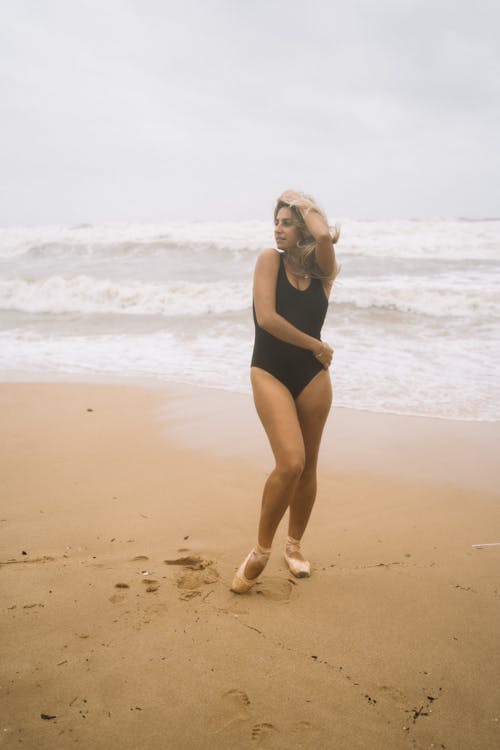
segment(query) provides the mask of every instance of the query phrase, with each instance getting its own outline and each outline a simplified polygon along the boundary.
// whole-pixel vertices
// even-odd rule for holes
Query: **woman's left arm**
[[[297,208],[300,212],[309,231],[316,243],[316,261],[322,272],[327,276],[333,275],[336,265],[336,260],[334,248],[334,244],[338,240],[340,233],[339,227],[335,226],[335,235],[332,237],[327,221],[318,210],[315,204],[301,193],[293,191],[287,191],[279,197],[284,201]]]

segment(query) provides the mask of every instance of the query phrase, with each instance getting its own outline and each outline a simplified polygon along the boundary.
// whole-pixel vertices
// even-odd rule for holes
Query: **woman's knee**
[[[315,483],[317,480],[317,468],[316,463],[311,463],[311,464],[306,461],[303,470],[301,474],[301,481],[305,483]]]
[[[315,470],[308,468],[307,463],[300,477],[298,485],[298,491],[299,497],[306,498],[315,497],[317,490],[317,478]]]
[[[305,465],[305,457],[303,453],[299,452],[286,454],[279,459],[276,464],[276,472],[284,479],[290,481],[299,479],[302,475]]]

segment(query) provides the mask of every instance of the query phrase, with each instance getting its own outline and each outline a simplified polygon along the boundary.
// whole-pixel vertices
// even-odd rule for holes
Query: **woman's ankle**
[[[270,555],[272,550],[272,546],[266,547],[257,542],[255,546],[255,550],[260,554],[263,555],[268,556]]]
[[[301,540],[294,537],[288,534],[285,544],[285,552],[289,557],[293,557],[300,560],[304,559],[303,554],[301,548]]]

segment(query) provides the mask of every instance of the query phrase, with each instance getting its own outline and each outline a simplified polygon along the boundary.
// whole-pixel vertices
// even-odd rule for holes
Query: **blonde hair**
[[[316,241],[310,232],[299,209],[293,204],[278,198],[274,211],[274,219],[276,220],[278,212],[282,208],[287,208],[291,211],[292,222],[297,229],[299,234],[299,240],[297,244],[297,249],[292,253],[287,253],[287,258],[291,266],[296,269],[298,273],[323,280],[333,282],[340,271],[340,266],[336,259],[332,274],[328,275],[324,274],[318,265],[316,259]],[[313,210],[322,216],[327,226],[329,226],[327,218],[325,214],[319,207],[313,197],[309,195],[302,194],[304,198],[311,202],[314,205],[308,210]],[[335,228],[333,236],[335,236],[337,230]]]

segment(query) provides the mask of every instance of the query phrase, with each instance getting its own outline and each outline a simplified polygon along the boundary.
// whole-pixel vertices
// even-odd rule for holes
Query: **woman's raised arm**
[[[334,248],[334,244],[338,241],[340,234],[340,227],[335,224],[335,232],[333,238],[330,232],[330,228],[326,219],[312,200],[297,191],[287,190],[279,198],[286,203],[297,208],[300,212],[303,218],[307,228],[316,243],[316,262],[323,273],[327,276],[333,276],[337,266]]]

